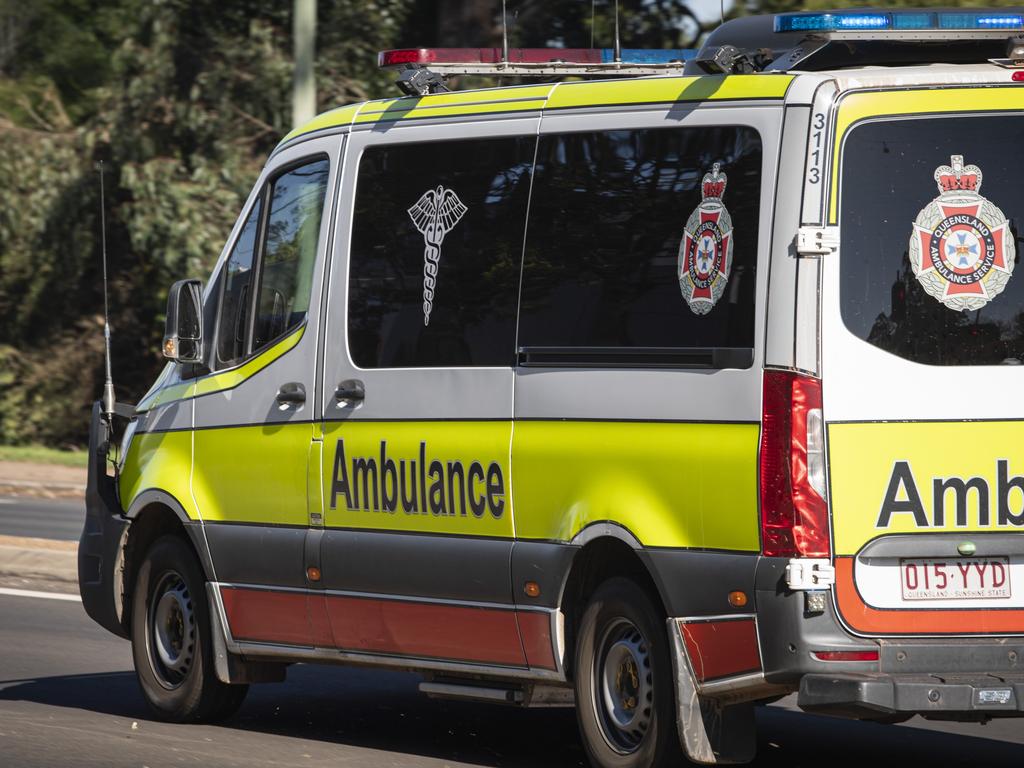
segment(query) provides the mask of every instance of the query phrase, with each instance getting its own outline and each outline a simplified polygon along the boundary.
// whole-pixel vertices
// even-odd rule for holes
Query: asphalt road
[[[419,678],[412,674],[333,667],[293,666],[286,683],[254,686],[238,715],[220,726],[168,725],[151,720],[133,677],[129,644],[93,625],[77,602],[0,594],[0,767],[28,766],[265,766],[518,766],[536,768],[585,765],[572,709],[523,710],[471,703],[430,701],[416,690]],[[845,721],[802,714],[785,701],[759,710],[759,766],[929,766],[1019,767],[1024,764],[1024,720],[1000,720],[987,725],[927,722],[919,718],[894,726]],[[0,534],[77,540],[82,524],[82,502],[0,498]]]
[[[84,502],[80,500],[42,499],[20,497],[0,496],[0,535],[56,539],[63,540],[78,540],[82,531],[85,514]]]
[[[522,710],[470,703],[430,701],[417,692],[418,678],[411,674],[300,665],[291,668],[287,683],[254,686],[237,716],[220,726],[168,725],[150,719],[131,671],[129,645],[90,623],[79,603],[0,594],[0,763],[4,768],[68,766],[205,766],[382,766],[395,767],[518,766],[533,768],[584,765],[572,710]],[[823,765],[1019,768],[1024,761],[1024,721],[995,721],[988,725],[928,723],[918,718],[898,727],[816,717],[774,706],[759,711],[760,766],[819,767]]]

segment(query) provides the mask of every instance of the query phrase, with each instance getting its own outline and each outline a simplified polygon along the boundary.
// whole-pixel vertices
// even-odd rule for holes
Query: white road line
[[[75,594],[46,592],[40,591],[15,589],[11,588],[0,588],[0,595],[5,595],[46,599],[80,602],[81,600],[80,596]]]

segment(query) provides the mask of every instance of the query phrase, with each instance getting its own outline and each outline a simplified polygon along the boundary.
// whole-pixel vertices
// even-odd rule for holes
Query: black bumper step
[[[964,674],[898,675],[879,673],[839,673],[835,674],[807,674],[802,677],[797,702],[799,707],[810,712],[856,718],[879,719],[889,715],[912,714],[949,717],[955,713],[967,715],[964,719],[971,719],[969,712],[981,717],[1024,715],[1024,674]]]

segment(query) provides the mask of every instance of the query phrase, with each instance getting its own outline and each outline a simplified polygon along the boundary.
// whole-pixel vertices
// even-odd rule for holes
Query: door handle
[[[279,404],[286,405],[301,405],[305,403],[306,397],[306,393],[304,385],[298,382],[290,382],[281,386],[276,395],[276,400]]]
[[[365,388],[363,382],[357,379],[350,379],[340,382],[335,391],[335,399],[340,402],[345,401],[352,403],[362,402],[365,398]]]

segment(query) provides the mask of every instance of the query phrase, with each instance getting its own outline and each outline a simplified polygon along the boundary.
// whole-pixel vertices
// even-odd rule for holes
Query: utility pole
[[[316,115],[316,96],[314,66],[316,22],[316,0],[294,0],[293,23],[293,38],[295,67],[294,72],[292,105],[293,127],[297,127],[311,120]]]

